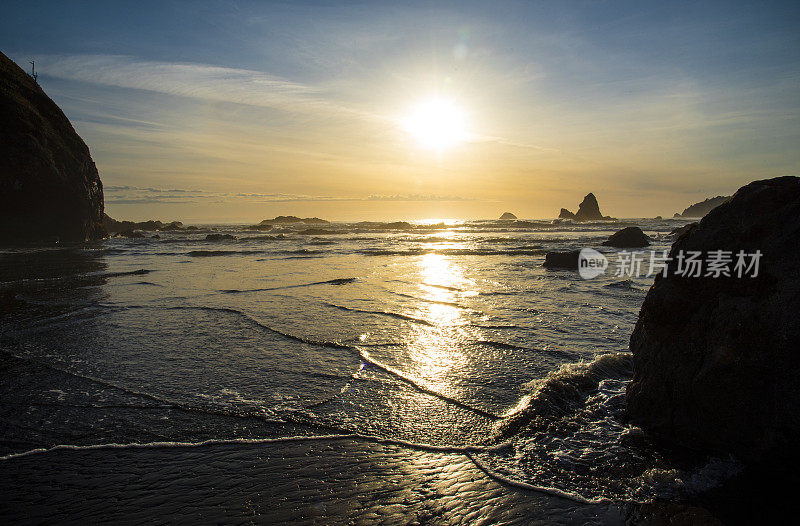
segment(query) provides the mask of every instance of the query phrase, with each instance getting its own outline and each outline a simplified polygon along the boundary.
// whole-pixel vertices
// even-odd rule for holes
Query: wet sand
[[[79,449],[59,449],[0,461],[2,515],[6,521],[17,523],[94,523],[108,521],[119,523],[175,522],[192,523],[247,523],[287,522],[313,524],[621,524],[620,510],[612,504],[587,505],[542,492],[513,487],[489,477],[464,454],[424,451],[402,446],[349,439],[322,439],[248,444],[213,444],[196,447],[166,447]]]

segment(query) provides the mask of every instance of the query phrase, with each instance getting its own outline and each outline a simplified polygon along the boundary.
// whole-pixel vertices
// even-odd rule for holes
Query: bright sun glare
[[[466,140],[468,134],[466,130],[466,121],[464,113],[454,102],[445,99],[433,98],[417,104],[403,121],[404,129],[414,137],[423,147],[441,152],[454,146]]]

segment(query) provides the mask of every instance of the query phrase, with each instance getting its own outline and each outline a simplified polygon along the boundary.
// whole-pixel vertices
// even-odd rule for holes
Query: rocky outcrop
[[[650,246],[650,238],[638,227],[633,226],[622,229],[612,235],[601,245],[619,248],[638,248]]]
[[[180,230],[184,229],[182,221],[173,221],[166,224],[157,220],[150,220],[141,222],[125,221],[118,221],[103,213],[103,226],[106,232],[110,234],[121,233],[131,231],[167,231]]]
[[[699,224],[697,222],[693,222],[685,225],[681,227],[676,228],[670,231],[669,235],[674,236],[676,239]]]
[[[517,216],[510,212],[504,212],[499,219],[502,220],[516,220]]]
[[[267,231],[271,230],[274,227],[270,224],[260,224],[256,225],[251,225],[247,227],[248,230]]]
[[[614,219],[608,216],[603,216],[600,211],[598,203],[593,193],[589,193],[585,197],[581,203],[580,203],[578,211],[574,214],[565,208],[562,208],[559,215],[559,219],[570,219],[578,221],[610,220]]]
[[[102,184],[88,148],[59,107],[51,100],[34,80],[4,54],[0,53],[0,244],[45,241],[85,241],[103,237],[102,215],[104,206]]]
[[[545,259],[543,266],[547,268],[553,268],[572,269],[577,270],[579,265],[579,257],[580,251],[576,250],[575,251],[555,252],[546,252]]]
[[[232,240],[236,240],[237,238],[230,234],[213,233],[206,235],[205,240],[208,241],[215,241]]]
[[[677,218],[699,218],[704,216],[709,212],[726,201],[731,196],[717,196],[692,205],[687,208],[681,213],[677,213],[672,217]]]
[[[559,219],[570,219],[574,220],[575,218],[575,214],[565,208],[561,208],[558,218]]]
[[[800,179],[792,176],[750,183],[686,231],[673,245],[669,255],[674,258],[682,251],[702,251],[707,259],[709,251],[731,251],[730,277],[710,277],[686,277],[676,275],[677,260],[670,261],[668,277],[657,276],[644,301],[630,342],[634,363],[634,378],[627,391],[627,411],[631,420],[667,442],[715,453],[733,453],[749,464],[787,458],[798,459],[797,438],[800,432],[800,261]],[[749,255],[761,251],[757,276],[751,271],[738,278],[735,266],[739,250]]]
[[[302,218],[295,216],[278,216],[272,219],[266,219],[261,221],[260,225],[270,225],[278,223],[291,224],[297,223],[312,224],[325,224],[329,223],[329,221],[315,217],[307,218]]]

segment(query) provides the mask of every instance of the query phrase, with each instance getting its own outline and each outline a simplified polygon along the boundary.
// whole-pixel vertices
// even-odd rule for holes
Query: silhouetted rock
[[[518,218],[513,213],[509,212],[506,212],[501,215],[500,220],[515,220]]]
[[[230,234],[211,233],[207,235],[205,239],[207,241],[235,240],[237,238]]]
[[[150,220],[141,222],[125,221],[118,221],[103,213],[103,226],[106,232],[110,234],[133,230],[154,231],[165,231],[184,230],[183,224],[179,221],[175,221],[165,224],[157,220]],[[188,227],[187,230],[193,230],[197,227]]]
[[[633,226],[622,229],[611,235],[606,241],[602,243],[605,246],[609,246],[619,248],[638,248],[650,246],[650,239],[639,227]]]
[[[85,241],[104,237],[102,218],[104,204],[102,184],[88,148],[59,107],[49,98],[35,80],[0,52],[0,244],[40,241]]]
[[[162,226],[160,230],[165,231],[169,231],[182,230],[183,228],[183,223],[179,221],[173,221],[163,226]]]
[[[572,219],[578,221],[610,220],[614,219],[607,216],[602,216],[597,200],[593,193],[588,193],[579,206],[578,212],[574,214],[568,210],[564,208],[561,209],[559,216],[560,219]]]
[[[689,231],[693,228],[699,224],[697,222],[693,222],[677,228],[672,230],[669,234],[677,238],[684,234],[684,233]]]
[[[669,255],[674,258],[681,251],[710,251],[723,250],[733,252],[732,277],[685,277],[674,275],[678,261],[670,261],[668,277],[657,276],[644,301],[630,344],[634,359],[634,378],[627,391],[627,408],[630,419],[666,441],[714,453],[733,453],[748,463],[792,458],[795,463],[800,455],[797,442],[800,435],[800,275],[800,243],[800,179],[792,176],[754,182],[738,190],[732,198],[717,207],[675,241]],[[749,255],[760,249],[762,254],[757,277],[736,277],[735,264],[739,250]]]
[[[547,268],[551,268],[578,269],[580,251],[555,252],[546,252],[545,259],[543,266]]]
[[[574,220],[575,218],[575,214],[568,210],[569,209],[562,208],[559,214],[558,219],[570,219]]]
[[[118,237],[137,238],[144,238],[146,237],[144,233],[131,229],[121,231],[116,234]]]
[[[252,225],[247,227],[248,230],[269,231],[274,227],[270,224],[260,224],[256,225]]]
[[[260,224],[263,225],[267,225],[277,223],[293,224],[294,223],[317,224],[326,224],[330,222],[316,217],[306,218],[300,218],[296,216],[277,216],[276,218],[263,220]]]
[[[717,196],[692,205],[687,208],[680,214],[677,213],[672,217],[677,218],[699,218],[704,216],[709,212],[730,198],[730,196]]]

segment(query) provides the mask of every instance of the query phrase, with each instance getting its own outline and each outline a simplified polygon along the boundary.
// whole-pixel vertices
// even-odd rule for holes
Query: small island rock
[[[650,246],[650,239],[639,227],[633,226],[622,229],[612,235],[601,245],[619,248],[638,248]]]

